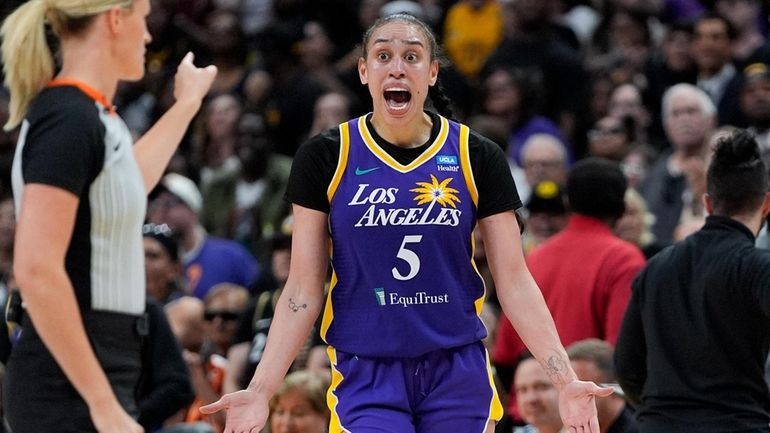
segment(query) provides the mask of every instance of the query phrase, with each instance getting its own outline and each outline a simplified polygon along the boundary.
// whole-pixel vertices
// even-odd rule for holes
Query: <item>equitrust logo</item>
[[[409,296],[400,295],[396,292],[386,292],[385,289],[380,287],[374,289],[378,305],[383,306],[388,306],[399,305],[405,308],[413,306],[439,304],[444,304],[449,303],[448,294],[446,293],[439,295],[430,295],[426,292],[418,292],[413,295]]]

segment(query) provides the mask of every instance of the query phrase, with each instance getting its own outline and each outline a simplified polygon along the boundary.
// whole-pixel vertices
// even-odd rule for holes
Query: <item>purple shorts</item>
[[[503,409],[493,383],[488,354],[481,341],[464,346],[434,351],[415,358],[365,358],[337,351],[329,346],[328,351],[332,367],[332,383],[327,394],[327,401],[331,410],[330,433],[348,432],[353,433],[483,433],[490,420],[498,421],[503,416]]]

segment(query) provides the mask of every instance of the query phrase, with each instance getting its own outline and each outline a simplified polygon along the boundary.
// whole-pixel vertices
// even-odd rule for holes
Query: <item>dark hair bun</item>
[[[714,156],[715,163],[722,165],[731,165],[735,166],[753,162],[760,159],[760,154],[758,146],[753,134],[743,130],[737,130],[732,135],[731,139],[721,138],[717,145]]]

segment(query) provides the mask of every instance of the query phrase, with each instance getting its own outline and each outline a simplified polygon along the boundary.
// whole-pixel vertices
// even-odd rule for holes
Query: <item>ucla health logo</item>
[[[455,172],[459,171],[458,159],[456,155],[437,155],[436,158],[437,169],[440,171],[444,171]]]

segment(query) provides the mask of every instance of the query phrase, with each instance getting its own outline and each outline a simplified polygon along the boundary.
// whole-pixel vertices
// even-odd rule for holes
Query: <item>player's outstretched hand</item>
[[[566,430],[571,433],[600,433],[595,402],[595,397],[605,397],[611,395],[614,391],[610,388],[603,388],[598,386],[592,382],[574,380],[563,387],[560,392],[559,397],[559,409],[564,426]]]
[[[211,65],[201,68],[196,67],[193,62],[194,56],[193,52],[188,52],[178,66],[175,78],[174,95],[178,102],[188,102],[199,106],[209,90],[217,73],[216,66]]]
[[[257,433],[262,429],[266,422],[269,414],[268,402],[268,398],[254,391],[246,389],[222,396],[219,400],[215,402],[200,408],[201,413],[205,414],[209,414],[224,410],[226,411],[226,425],[224,431],[230,433]]]

